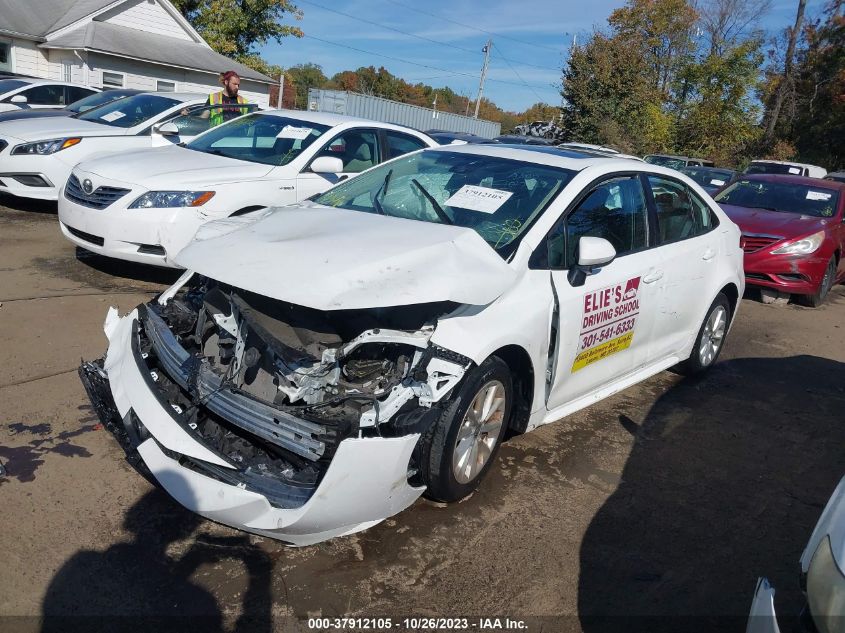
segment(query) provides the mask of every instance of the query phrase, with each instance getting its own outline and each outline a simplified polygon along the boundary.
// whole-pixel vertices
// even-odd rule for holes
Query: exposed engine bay
[[[139,309],[138,348],[160,399],[169,404],[178,422],[240,472],[236,480],[265,495],[278,507],[296,507],[306,501],[319,482],[341,440],[351,437],[395,437],[424,431],[438,415],[438,403],[459,383],[472,361],[429,343],[438,318],[456,309],[458,304],[447,302],[362,310],[320,311],[269,298],[195,275],[187,283]],[[232,479],[228,469],[194,460],[188,466],[219,479]]]

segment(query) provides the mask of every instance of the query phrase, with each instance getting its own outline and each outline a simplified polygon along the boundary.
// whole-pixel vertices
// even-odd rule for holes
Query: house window
[[[176,92],[176,86],[175,82],[161,80],[157,80],[156,90],[162,92]]]
[[[103,89],[124,88],[124,75],[121,73],[107,71],[103,71],[102,76],[102,83]]]
[[[66,82],[72,82],[72,77],[73,63],[66,61],[62,61],[62,80]]]
[[[12,72],[11,57],[11,47],[10,43],[6,42],[0,41],[0,70]]]

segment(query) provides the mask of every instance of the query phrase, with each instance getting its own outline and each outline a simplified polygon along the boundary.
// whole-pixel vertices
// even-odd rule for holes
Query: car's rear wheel
[[[513,401],[513,381],[508,367],[500,358],[492,357],[468,373],[457,392],[436,422],[420,441],[422,450],[422,477],[427,487],[426,496],[437,501],[450,502],[466,497],[476,489],[492,465],[509,422]]]
[[[722,349],[731,316],[730,305],[727,298],[723,293],[719,293],[708,310],[698,333],[689,358],[676,366],[676,372],[686,375],[694,375],[708,370],[716,361]]]
[[[834,284],[836,273],[836,261],[833,255],[829,261],[819,287],[815,294],[805,296],[806,303],[811,307],[819,307],[825,300]]]

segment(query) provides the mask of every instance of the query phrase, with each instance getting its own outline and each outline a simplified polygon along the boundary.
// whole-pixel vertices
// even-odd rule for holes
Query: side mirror
[[[578,249],[578,263],[569,270],[568,280],[573,287],[583,286],[587,276],[598,273],[600,268],[611,263],[616,258],[616,251],[612,244],[604,238],[586,236],[579,238]]]
[[[17,94],[12,97],[11,96],[10,103],[19,104],[25,104],[29,101],[28,100],[26,96],[21,94]]]
[[[327,174],[337,174],[343,172],[344,169],[342,160],[340,158],[328,156],[320,156],[313,161],[310,166],[310,171],[314,173]]]
[[[178,127],[174,123],[170,122],[166,122],[154,128],[155,132],[163,136],[178,136],[180,132]]]

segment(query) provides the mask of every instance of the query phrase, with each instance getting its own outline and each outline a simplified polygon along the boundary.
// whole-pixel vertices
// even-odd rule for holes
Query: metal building
[[[412,105],[378,97],[349,92],[311,88],[308,94],[308,110],[335,113],[403,125],[423,131],[434,129],[473,134],[487,138],[492,138],[500,134],[501,124],[494,122]]]

